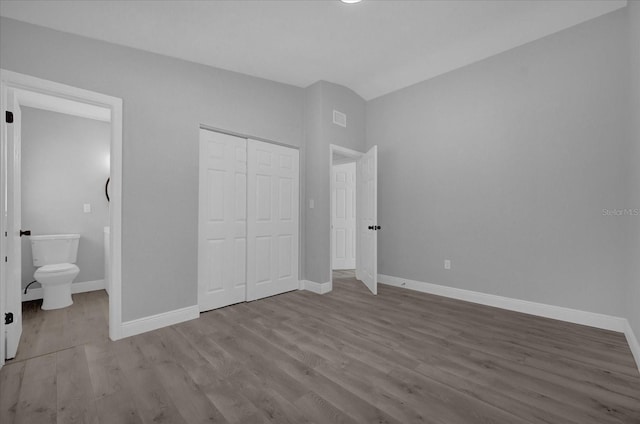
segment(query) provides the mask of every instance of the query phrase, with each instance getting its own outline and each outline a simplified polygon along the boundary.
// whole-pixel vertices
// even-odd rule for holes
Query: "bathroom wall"
[[[103,229],[109,222],[108,203],[104,193],[104,185],[109,175],[108,160],[110,145],[110,127],[109,123],[32,108],[23,107],[22,115],[22,228],[31,230],[34,235],[46,234],[77,233],[81,235],[77,262],[80,272],[74,283],[104,279]],[[28,237],[22,239],[22,288],[32,280],[35,269],[32,262],[31,248]],[[91,204],[91,213],[84,213],[83,204]],[[36,282],[31,288],[40,287]]]

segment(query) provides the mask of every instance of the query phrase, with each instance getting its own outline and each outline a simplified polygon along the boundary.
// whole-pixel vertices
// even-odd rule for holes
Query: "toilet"
[[[48,235],[30,236],[34,266],[38,268],[34,274],[34,278],[43,287],[43,303],[41,309],[46,310],[57,309],[70,306],[73,302],[71,296],[71,284],[79,273],[79,268],[75,265],[80,235],[76,234],[61,234],[59,235]]]

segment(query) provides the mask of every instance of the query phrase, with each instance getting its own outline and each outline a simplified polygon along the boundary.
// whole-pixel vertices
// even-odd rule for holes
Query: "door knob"
[[[31,234],[31,230],[20,230],[19,234],[20,236],[21,237],[27,235],[25,236],[30,236]]]
[[[375,229],[374,226],[368,226],[369,231],[370,230],[374,230]]]
[[[377,227],[376,225],[374,229],[376,230],[380,230],[381,228],[382,227],[378,225]]]

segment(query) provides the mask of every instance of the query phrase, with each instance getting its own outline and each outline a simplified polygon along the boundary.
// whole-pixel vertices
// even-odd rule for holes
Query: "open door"
[[[6,112],[3,117],[4,121],[4,130],[3,161],[2,166],[6,185],[3,189],[4,193],[2,213],[3,228],[6,232],[3,252],[5,256],[2,273],[3,282],[1,290],[4,314],[9,314],[1,317],[5,328],[0,330],[5,337],[4,344],[5,349],[4,358],[10,359],[15,357],[22,332],[21,273],[21,137],[20,133],[21,125],[21,111],[14,89],[3,87],[3,95]],[[6,323],[4,317],[9,317]]]
[[[377,146],[373,146],[370,150],[363,155],[357,162],[357,203],[356,208],[358,237],[357,235],[356,264],[356,278],[362,281],[373,294],[377,294],[377,232],[380,228],[377,223]]]

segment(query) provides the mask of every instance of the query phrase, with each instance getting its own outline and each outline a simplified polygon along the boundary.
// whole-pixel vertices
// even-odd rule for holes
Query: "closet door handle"
[[[374,230],[375,229],[374,226],[368,226],[369,231],[370,230]]]
[[[19,235],[20,237],[25,236],[31,236],[31,230],[20,230]]]

